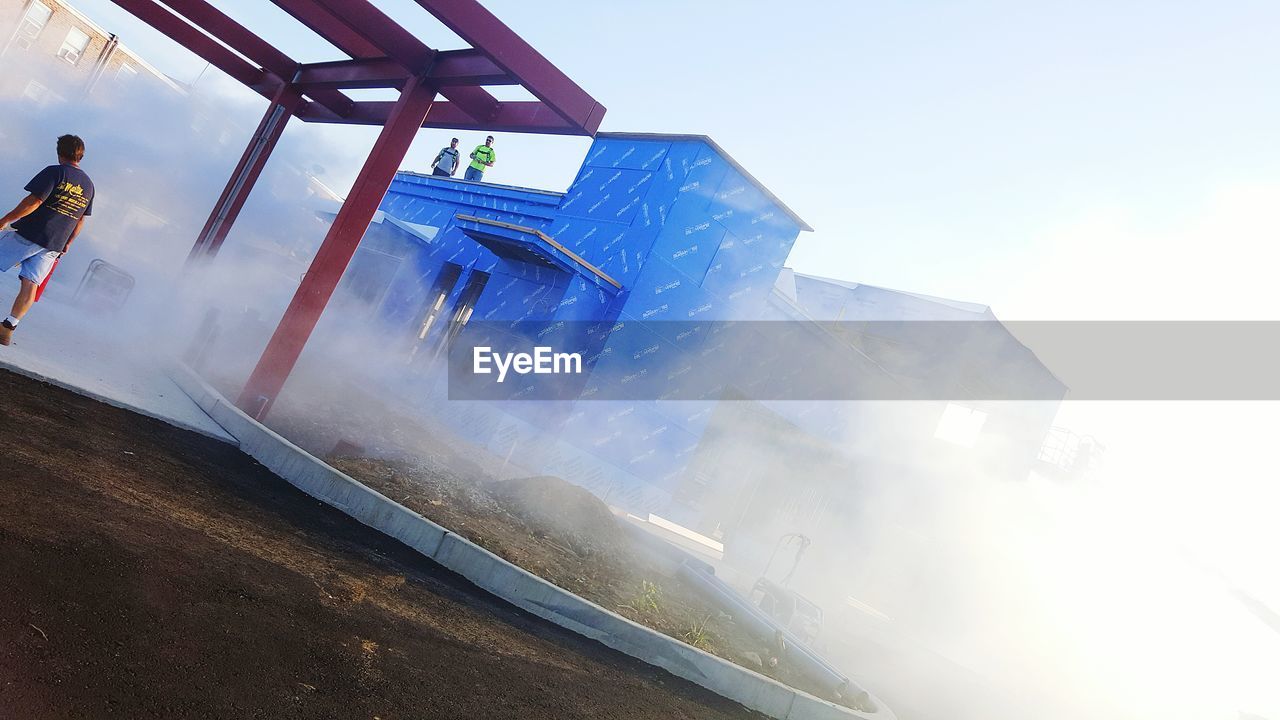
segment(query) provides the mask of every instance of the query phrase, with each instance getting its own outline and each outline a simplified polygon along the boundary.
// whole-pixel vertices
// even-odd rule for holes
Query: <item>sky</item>
[[[608,2],[489,0],[487,7],[609,108],[601,130],[708,134],[817,230],[800,238],[789,262],[799,271],[986,304],[1004,319],[1229,318],[1273,316],[1264,269],[1276,258],[1266,243],[1235,226],[1239,211],[1265,216],[1280,192],[1279,99],[1274,91],[1274,69],[1280,65],[1280,6],[1270,2],[1079,2],[1056,6],[1015,2],[792,2],[785,5],[761,2]],[[501,136],[492,181],[557,190],[566,188],[586,151],[585,139]],[[78,5],[165,72],[190,83],[205,64],[104,0],[83,0]],[[229,0],[217,5],[300,61],[337,59],[337,53],[269,3]],[[327,167],[327,180],[339,190],[349,186],[373,131],[305,125],[292,130],[352,149],[348,167]],[[378,0],[377,4],[437,48],[463,44],[409,0]],[[423,170],[451,133],[425,131],[404,165]],[[1216,283],[1219,293],[1177,292],[1216,270],[1204,260],[1211,243],[1230,271]],[[471,132],[462,145],[478,144],[483,135]],[[199,81],[228,89],[209,75]]]
[[[788,262],[796,271],[989,305],[1003,320],[1280,319],[1272,276],[1280,258],[1280,96],[1278,92],[1280,2],[1259,0],[1036,3],[990,0],[865,0],[573,2],[566,0],[483,0],[491,10],[608,108],[601,130],[707,134],[816,229],[801,236]],[[1094,403],[1065,404],[1059,422],[1106,444],[1105,527],[1185,546],[1237,584],[1280,609],[1280,581],[1269,549],[1280,545],[1273,517],[1280,500],[1270,448],[1278,409],[1275,403]],[[246,123],[245,141],[265,103],[105,0],[78,0],[76,5],[158,68],[206,94],[226,94]],[[587,139],[498,134],[498,163],[485,177],[495,182],[557,190],[566,189],[587,150]],[[284,142],[326,148],[323,181],[345,194],[375,134],[371,129],[294,124]],[[226,0],[215,4],[302,62],[340,57],[269,3]],[[447,49],[462,45],[411,0],[373,0],[432,46]],[[403,167],[423,171],[453,132],[423,131]],[[464,150],[481,142],[483,133],[460,133]],[[1280,710],[1274,694],[1253,707]],[[1256,637],[1280,639],[1260,624]]]

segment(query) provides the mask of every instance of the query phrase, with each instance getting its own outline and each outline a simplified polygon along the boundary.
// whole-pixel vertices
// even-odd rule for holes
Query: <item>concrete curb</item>
[[[822,700],[639,625],[537,577],[421,516],[331,467],[244,414],[184,365],[171,374],[175,383],[236,440],[243,451],[305,493],[402,542],[503,600],[567,629],[671,673],[777,720],[832,720],[838,718],[862,718],[866,720],[894,720],[890,711],[863,714]]]

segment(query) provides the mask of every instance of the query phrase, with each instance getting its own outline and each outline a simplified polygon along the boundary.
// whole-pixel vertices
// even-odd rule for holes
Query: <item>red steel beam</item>
[[[186,18],[193,24],[224,43],[235,51],[286,79],[296,66],[295,62],[282,52],[204,0],[166,0],[166,4],[173,10]]]
[[[113,0],[117,5],[193,52],[234,79],[270,99],[284,80],[263,68],[254,66],[207,35],[194,27],[188,22],[152,0]]]
[[[322,63],[307,64],[300,66],[293,84],[307,93],[316,88],[400,88],[411,74],[398,63],[388,58],[359,59]]]
[[[386,55],[377,45],[367,40],[360,34],[352,30],[348,24],[338,16],[331,13],[311,0],[272,0],[276,5],[336,48],[356,59],[379,58]],[[354,8],[353,12],[358,12],[360,8]]]
[[[453,85],[491,86],[496,85],[516,85],[520,83],[480,51],[473,49],[439,51],[430,66],[427,76],[431,83],[438,87],[447,88]]]
[[[254,186],[260,174],[291,116],[302,102],[299,93],[286,86],[277,92],[205,224],[188,256],[188,265],[201,261],[210,260],[216,255]]]
[[[379,56],[299,65],[294,84],[301,87],[368,88],[397,87],[412,74],[419,74],[406,69],[404,65],[391,58]],[[512,85],[519,83],[479,51],[468,49],[438,52],[425,73],[426,82],[436,87],[451,88],[463,86]]]
[[[387,88],[400,86],[413,73],[394,59],[386,57],[375,57],[306,64],[300,65],[294,80],[294,85],[307,89],[320,87],[339,88]],[[424,80],[433,86],[453,89],[461,86],[510,85],[518,83],[482,53],[470,49],[438,52],[426,71]]]
[[[537,51],[475,0],[415,0],[471,46],[484,52],[499,66],[521,82],[531,93],[571,124],[581,128],[588,134],[595,134],[605,111],[594,99]]]
[[[264,352],[239,397],[236,405],[258,419],[265,416],[278,396],[362,238],[413,140],[432,106],[437,90],[415,78],[408,81],[385,124],[349,195],[340,210]]]
[[[425,127],[449,127],[571,134],[595,133],[606,110],[473,0],[417,0],[435,16],[479,49],[435,52],[365,0],[273,0],[277,4],[353,57],[376,60],[385,54],[414,74],[426,71],[426,79],[451,101],[430,119]],[[174,0],[170,5],[235,49],[236,53],[152,0],[112,0],[267,99],[296,76],[298,64],[202,0]],[[304,90],[309,97],[297,106],[296,114],[307,121],[367,124],[387,111],[376,103],[356,103],[335,89],[332,77]],[[538,105],[499,102],[477,85],[523,84],[544,102]],[[387,78],[365,79],[348,87],[375,87]],[[548,118],[542,110],[549,109],[567,122],[561,123]],[[521,117],[531,118],[530,126],[518,126]],[[254,68],[241,54],[262,65]]]
[[[422,124],[424,128],[453,128],[461,130],[469,130],[505,132],[534,132],[546,134],[581,135],[581,129],[564,121],[558,114],[539,101],[514,101],[501,103],[499,109],[488,121],[477,121],[465,110],[450,102],[436,102]],[[394,102],[382,101],[364,101],[357,103],[349,116],[336,120],[331,120],[307,110],[300,111],[298,116],[305,121],[357,125],[383,125],[394,106]]]
[[[432,59],[435,52],[366,0],[271,0],[279,7],[344,53],[355,59],[375,59],[390,56],[413,74],[418,74]]]
[[[346,88],[374,88],[397,87],[412,74],[424,75],[407,69],[403,65],[389,57],[375,57],[306,64],[300,65],[293,84],[304,87],[323,86]],[[423,77],[432,86],[449,88],[463,86],[518,85],[519,83],[485,56],[476,50],[439,51]]]
[[[367,0],[280,0],[281,7],[295,11],[312,22],[319,23],[319,13],[328,13],[328,23],[341,22],[349,32],[345,34],[330,26],[330,40],[341,50],[355,57],[370,58],[368,44],[403,66],[412,74],[420,75],[429,70],[439,54]],[[436,84],[442,94],[467,112],[472,121],[485,122],[497,112],[499,102],[475,83],[462,82],[457,76],[459,65],[467,59],[455,56],[446,59],[443,71],[456,77],[446,85]],[[508,75],[503,68],[493,65],[479,69],[491,77],[499,72]],[[305,1],[313,7],[307,8],[302,6]],[[360,39],[354,42],[353,35]]]
[[[170,0],[170,6],[196,26],[202,29],[240,54],[261,65],[275,75],[291,82],[298,68],[298,63],[204,0]],[[323,105],[338,117],[349,113],[354,102],[337,90],[318,89],[308,94],[311,99]]]
[[[379,54],[374,56],[388,56],[400,62],[414,74],[420,73],[434,57],[435,52],[397,22],[366,0],[294,0],[290,4],[307,2],[316,10],[343,24],[358,41],[343,35],[340,43],[330,40],[341,50],[355,57],[372,57],[365,54],[358,54],[365,44],[373,46]]]

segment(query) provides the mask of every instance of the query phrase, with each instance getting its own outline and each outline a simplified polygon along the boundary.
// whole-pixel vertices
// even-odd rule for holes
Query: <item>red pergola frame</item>
[[[606,109],[475,0],[415,0],[471,47],[447,52],[430,48],[367,0],[270,0],[348,57],[332,62],[299,64],[204,0],[113,0],[115,3],[266,98],[270,104],[192,249],[189,261],[209,260],[218,252],[291,116],[304,121],[382,126],[381,131],[350,192],[237,402],[239,407],[259,419],[268,412],[283,387],[375,213],[419,128],[425,127],[594,136]],[[537,99],[533,101],[500,102],[483,87],[520,84]],[[401,92],[397,101],[354,101],[343,89],[391,88]]]

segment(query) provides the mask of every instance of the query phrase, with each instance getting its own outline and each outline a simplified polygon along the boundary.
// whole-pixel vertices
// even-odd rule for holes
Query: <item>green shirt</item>
[[[481,145],[476,147],[472,154],[472,161],[470,165],[471,168],[482,171],[487,168],[487,164],[493,162],[496,157],[496,154],[492,147],[485,145]]]

